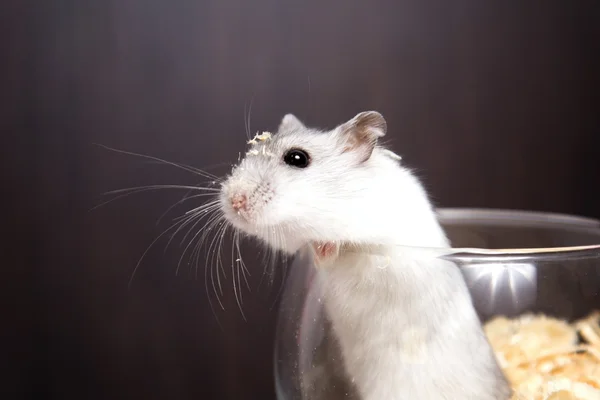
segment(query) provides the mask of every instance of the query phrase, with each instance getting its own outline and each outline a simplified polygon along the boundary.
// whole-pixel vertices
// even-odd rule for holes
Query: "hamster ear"
[[[290,113],[287,113],[283,118],[279,126],[278,131],[286,130],[290,130],[303,128],[305,127],[304,125],[297,117]]]
[[[362,162],[369,159],[376,144],[378,139],[386,134],[387,130],[387,124],[383,116],[379,113],[375,111],[368,111],[357,114],[355,117],[338,127],[338,131],[343,142],[344,152],[356,152],[359,156]]]

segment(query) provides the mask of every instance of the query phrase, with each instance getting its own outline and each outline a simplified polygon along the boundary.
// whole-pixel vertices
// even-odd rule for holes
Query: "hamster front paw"
[[[339,245],[334,242],[312,242],[311,246],[313,250],[315,262],[316,266],[321,268],[326,266],[330,264],[338,258],[339,252]]]

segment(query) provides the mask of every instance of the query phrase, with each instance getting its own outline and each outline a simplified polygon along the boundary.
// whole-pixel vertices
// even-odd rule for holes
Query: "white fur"
[[[390,246],[384,253],[392,259],[391,263],[382,256],[370,254],[347,254],[325,269],[324,300],[327,312],[339,339],[348,374],[353,380],[363,400],[429,399],[436,400],[506,400],[510,394],[472,305],[470,297],[459,270],[449,262],[434,258],[431,253]]]
[[[427,399],[438,400],[506,400],[509,392],[471,303],[469,293],[459,270],[451,264],[402,249],[399,245],[446,248],[450,245],[421,184],[416,177],[385,149],[376,146],[367,161],[358,162],[358,155],[343,149],[343,130],[339,127],[327,133],[308,128],[288,113],[273,138],[253,146],[252,150],[232,172],[222,189],[222,207],[229,221],[237,228],[264,241],[273,248],[292,254],[310,242],[331,242],[359,245],[377,244],[384,249],[386,261],[382,263],[381,256],[364,253],[342,253],[325,271],[325,305],[339,339],[347,371],[357,387],[363,400]],[[301,148],[310,154],[312,161],[306,169],[293,168],[283,163],[283,155],[291,148]],[[230,199],[234,194],[245,194],[248,199],[248,209],[237,214],[231,207]]]

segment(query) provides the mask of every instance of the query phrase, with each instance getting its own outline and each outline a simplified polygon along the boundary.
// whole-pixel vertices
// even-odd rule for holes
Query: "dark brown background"
[[[168,183],[193,184],[197,181],[187,173],[95,147],[92,142],[202,167],[233,162],[244,148],[244,110],[252,101],[251,131],[274,128],[284,113],[292,111],[310,125],[330,127],[365,109],[377,109],[388,118],[390,146],[421,174],[439,206],[479,206],[547,210],[600,217],[600,100],[600,13],[597,1],[404,1],[338,2],[255,0],[182,0],[30,1],[4,0],[0,10],[1,76],[4,197],[5,243],[2,297],[3,390],[7,398],[74,399],[273,399],[272,353],[275,313],[271,308],[276,290],[258,284],[262,268],[247,251],[253,273],[251,294],[244,292],[246,323],[236,307],[230,282],[225,289],[225,311],[211,314],[202,275],[174,274],[180,250],[176,247],[163,255],[164,242],[148,255],[130,289],[126,286],[136,263],[150,242],[169,225],[156,219],[184,193],[172,192],[138,194],[90,212],[106,191],[133,186]]]

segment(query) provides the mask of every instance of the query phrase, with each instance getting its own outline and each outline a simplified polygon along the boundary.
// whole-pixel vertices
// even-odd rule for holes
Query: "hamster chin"
[[[231,208],[227,197],[223,196],[221,200],[223,213],[227,221],[236,229],[247,235],[260,240],[266,245],[274,250],[281,251],[290,255],[294,254],[309,241],[304,235],[298,234],[291,224],[281,223],[269,223],[268,209],[262,216],[263,213],[236,211]]]

